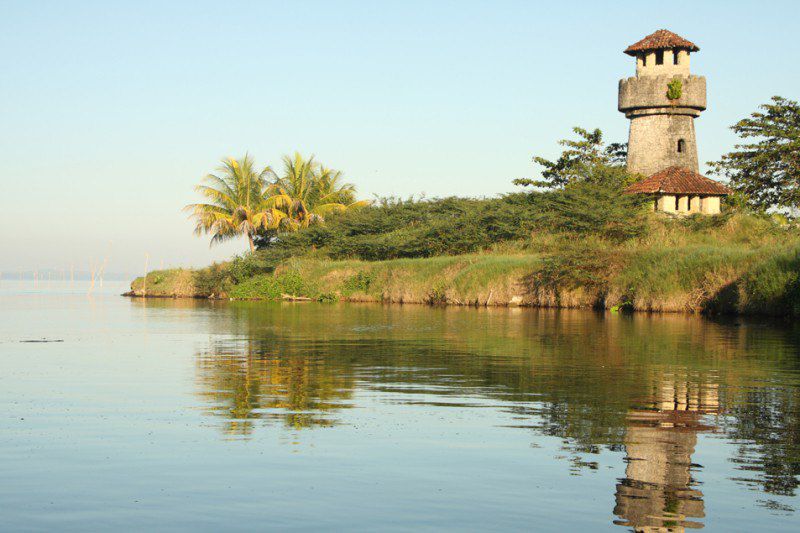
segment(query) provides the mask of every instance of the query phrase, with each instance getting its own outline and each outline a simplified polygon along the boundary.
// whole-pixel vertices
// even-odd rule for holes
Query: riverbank
[[[583,242],[571,246],[526,253],[488,253],[379,261],[335,260],[306,257],[290,258],[268,271],[242,277],[227,286],[210,280],[232,266],[224,264],[198,270],[178,269],[152,272],[133,281],[129,296],[191,298],[272,299],[310,299],[322,301],[346,301],[448,305],[626,309],[638,311],[795,316],[800,313],[800,243],[793,238],[743,243],[706,242],[690,244],[679,241],[670,246],[661,241],[614,247],[602,242]]]

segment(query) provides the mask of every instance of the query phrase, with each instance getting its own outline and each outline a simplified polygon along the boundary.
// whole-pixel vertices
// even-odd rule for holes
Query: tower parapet
[[[618,111],[625,113],[627,119],[637,116],[658,114],[675,115],[688,115],[697,118],[706,108],[706,79],[702,76],[687,75],[683,76],[676,75],[672,76],[662,75],[656,76],[632,77],[620,80],[618,95]],[[675,79],[679,79],[681,83],[681,96],[673,99],[668,98],[668,85]]]

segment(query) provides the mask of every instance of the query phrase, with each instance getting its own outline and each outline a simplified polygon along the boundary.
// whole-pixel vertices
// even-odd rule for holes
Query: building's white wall
[[[671,195],[663,195],[658,198],[658,205],[657,209],[660,211],[674,213],[675,211],[675,196]]]
[[[643,56],[639,54],[636,58],[636,75],[637,77],[641,75],[642,69],[644,68],[643,61]]]
[[[690,72],[690,55],[687,50],[678,50],[678,65],[674,64],[673,50],[663,50],[664,60],[662,65],[656,65],[656,52],[650,52],[646,54],[640,54],[636,59],[636,76],[683,75],[688,76]]]
[[[655,199],[655,210],[680,215],[699,214],[714,215],[720,213],[720,204],[721,198],[717,196],[681,195],[676,195],[662,194]],[[676,206],[676,198],[677,200],[677,209]]]
[[[716,196],[709,196],[703,198],[702,207],[702,213],[710,215],[718,214],[721,212],[720,203],[720,197]]]
[[[690,69],[690,53],[686,50],[679,50],[679,64],[681,68],[685,69],[686,73],[689,73]]]

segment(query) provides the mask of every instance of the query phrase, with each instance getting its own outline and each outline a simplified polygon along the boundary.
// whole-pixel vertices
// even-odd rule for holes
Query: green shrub
[[[234,257],[227,266],[227,268],[231,282],[235,284],[239,283],[252,277],[259,274],[273,272],[278,263],[274,258],[258,253],[250,253],[243,255]]]
[[[484,200],[451,198],[432,200],[412,200],[384,199],[370,207],[351,211],[330,217],[324,226],[315,226],[260,242],[262,252],[268,256],[282,259],[305,254],[312,250],[319,250],[325,256],[332,258],[353,258],[376,260],[462,254],[486,248],[503,241],[524,239],[532,229],[533,213],[529,202],[525,201],[526,195],[512,195],[508,197]]]
[[[193,277],[193,282],[195,287],[195,291],[198,296],[202,296],[219,295],[227,292],[232,283],[229,272],[225,264],[214,263],[208,267],[195,271]]]
[[[647,232],[648,220],[644,206],[648,200],[639,195],[629,195],[623,193],[624,182],[617,183],[577,182],[559,190],[543,193],[538,206],[538,223],[551,231],[558,232],[567,232],[582,235],[596,235],[619,242],[642,236]]]
[[[682,94],[682,83],[680,79],[676,78],[668,83],[667,96],[668,100],[676,100],[681,98]]]
[[[284,294],[297,297],[320,298],[319,290],[307,280],[297,271],[292,270],[279,275],[269,274],[260,274],[246,280],[232,287],[229,292],[230,297],[238,299],[268,299],[275,300],[280,299]]]
[[[647,200],[637,195],[627,195],[622,192],[632,178],[623,167],[596,165],[585,178],[555,190],[511,194],[492,199],[450,198],[427,200],[384,198],[370,206],[329,216],[324,225],[316,225],[288,234],[265,236],[259,240],[259,256],[275,264],[285,259],[310,254],[335,259],[381,260],[466,254],[495,248],[501,243],[529,241],[533,232],[542,231],[583,235],[598,235],[618,242],[642,236],[646,231],[648,218],[643,207]]]
[[[342,293],[346,296],[355,293],[368,293],[371,285],[374,281],[374,273],[363,270],[346,279],[342,285]]]

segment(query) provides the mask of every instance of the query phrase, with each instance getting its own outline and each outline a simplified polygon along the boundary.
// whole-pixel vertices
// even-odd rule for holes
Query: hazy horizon
[[[692,55],[692,72],[708,78],[708,109],[696,122],[701,166],[731,149],[736,139],[728,127],[776,95],[800,99],[800,69],[793,68],[800,46],[795,38],[798,7],[794,2],[671,2],[655,8],[631,2],[608,5],[585,2],[534,5],[528,2],[453,2],[433,4],[407,1],[400,3],[309,2],[277,3],[136,2],[127,4],[35,2],[3,2],[0,38],[4,79],[0,86],[0,142],[5,191],[0,200],[3,228],[0,273],[90,268],[107,260],[106,273],[141,273],[149,253],[149,268],[204,265],[246,250],[244,239],[211,248],[207,237],[198,238],[181,207],[196,200],[192,187],[224,157],[252,154],[259,165],[279,166],[281,156],[298,150],[344,172],[362,196],[489,196],[517,190],[511,179],[536,175],[531,155],[557,156],[559,139],[570,136],[572,126],[601,127],[609,141],[626,141],[628,121],[616,109],[617,80],[634,74],[634,60],[621,52],[626,46],[663,27],[699,44],[700,52]]]

